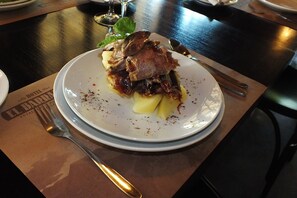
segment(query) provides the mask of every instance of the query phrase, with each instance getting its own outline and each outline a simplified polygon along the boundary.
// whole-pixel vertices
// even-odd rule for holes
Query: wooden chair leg
[[[271,111],[265,108],[262,109],[271,120],[274,128],[275,142],[274,152],[272,161],[267,173],[266,178],[267,179],[269,179],[270,175],[269,170],[273,170],[276,163],[277,162],[280,155],[281,147],[281,139],[280,128],[278,124],[278,122],[275,117]]]
[[[215,186],[210,182],[206,176],[202,176],[201,179],[204,183],[211,191],[213,193],[214,197],[218,198],[222,198],[222,197],[219,193]]]
[[[194,197],[198,197],[215,198],[222,198],[222,196],[221,196],[216,188],[211,182],[205,175],[195,175],[194,176],[195,172],[190,179],[185,183],[173,197],[174,198]]]
[[[287,161],[291,161],[297,150],[297,126],[296,124],[295,130],[293,135],[290,139],[286,147],[287,147],[288,152],[287,157],[287,159],[286,157]]]
[[[262,197],[266,197],[268,194],[277,177],[281,171],[285,164],[287,162],[291,160],[296,152],[297,148],[297,127],[296,125],[294,133],[284,148],[279,157],[275,162],[272,162],[275,164],[271,164],[271,165],[268,172],[266,176],[267,181],[263,191],[262,193]]]
[[[262,192],[261,198],[262,197],[266,197],[270,190],[277,176],[277,166],[280,154],[281,144],[281,140],[280,129],[277,121],[275,117],[272,112],[263,106],[260,109],[269,117],[272,122],[274,128],[275,140],[275,144],[273,156],[271,163],[268,170],[266,174],[266,184]]]

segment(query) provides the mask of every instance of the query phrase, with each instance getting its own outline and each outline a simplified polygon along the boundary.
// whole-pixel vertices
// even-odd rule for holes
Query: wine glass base
[[[116,14],[111,14],[113,15],[107,14],[97,14],[94,16],[94,20],[99,24],[105,26],[112,26],[119,20],[120,16]]]

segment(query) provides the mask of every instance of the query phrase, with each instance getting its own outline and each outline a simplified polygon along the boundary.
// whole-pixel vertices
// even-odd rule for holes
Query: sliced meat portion
[[[139,52],[143,47],[145,43],[148,39],[151,33],[147,31],[138,31],[128,36],[124,41],[121,47],[121,51],[122,51],[125,57],[133,55]]]
[[[156,46],[154,41],[148,41],[138,53],[133,56],[128,56],[126,60],[126,69],[129,74],[130,80],[133,81],[137,81],[158,76],[160,75],[164,75],[168,74],[171,70],[173,70],[178,66],[178,62],[174,59],[172,58],[171,53],[166,50],[165,48]]]
[[[177,60],[173,59],[172,54],[165,48],[159,46],[160,42],[149,40],[150,32],[145,31],[141,31],[132,34],[123,41],[115,42],[113,45],[113,51],[111,59],[108,61],[111,65],[108,71],[108,78],[114,89],[120,93],[129,96],[136,92],[148,96],[156,94],[165,94],[175,99],[181,99],[181,92],[178,78],[176,72],[174,71],[179,64],[178,64]]]
[[[124,69],[125,69],[125,64],[124,62],[127,56],[131,56],[137,53],[142,49],[149,37],[151,33],[147,31],[140,31],[134,33],[130,35],[125,39],[123,40],[119,40],[113,43],[106,46],[104,50],[113,51],[112,58],[108,61],[111,66],[110,70],[120,71]]]

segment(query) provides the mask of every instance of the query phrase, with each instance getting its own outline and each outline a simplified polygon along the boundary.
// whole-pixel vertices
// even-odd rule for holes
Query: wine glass
[[[132,0],[121,0],[121,17],[125,17],[126,16],[127,8],[128,3]]]
[[[108,0],[109,6],[108,12],[105,14],[97,14],[94,16],[94,20],[99,24],[106,26],[112,26],[117,22],[120,17],[119,15],[114,12],[114,0]]]

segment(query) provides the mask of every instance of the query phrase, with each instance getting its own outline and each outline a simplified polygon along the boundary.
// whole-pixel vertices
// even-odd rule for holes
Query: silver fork
[[[75,139],[71,134],[69,129],[62,119],[57,116],[49,106],[47,103],[46,105],[42,105],[36,108],[35,109],[36,114],[41,123],[47,132],[54,136],[66,138],[70,140],[74,143],[90,157],[91,159],[101,170],[120,190],[130,197],[142,197],[142,194],[128,181],[116,171],[107,165],[100,159],[90,150]]]

